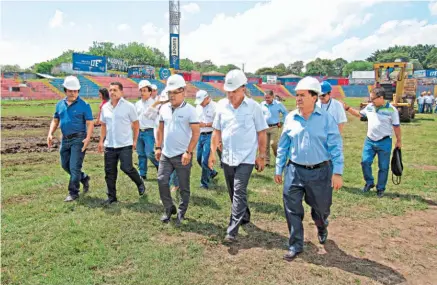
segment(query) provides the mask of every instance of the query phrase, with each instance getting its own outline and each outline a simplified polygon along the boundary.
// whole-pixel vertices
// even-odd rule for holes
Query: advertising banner
[[[73,70],[78,71],[99,72],[104,73],[106,72],[107,62],[106,57],[97,56],[84,54],[74,53],[73,52],[72,59]]]
[[[169,53],[170,61],[170,68],[175,68],[173,69],[179,70],[179,60],[180,56],[179,51],[179,34],[170,34],[170,49]]]

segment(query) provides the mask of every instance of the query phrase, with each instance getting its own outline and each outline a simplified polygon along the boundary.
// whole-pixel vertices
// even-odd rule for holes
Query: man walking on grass
[[[120,160],[120,168],[136,185],[138,192],[141,197],[145,192],[145,187],[144,183],[133,165],[132,158],[132,153],[136,148],[139,132],[139,123],[137,114],[134,105],[123,98],[123,87],[121,83],[117,82],[112,82],[109,89],[111,100],[103,106],[100,120],[101,122],[101,131],[98,149],[99,153],[104,151],[105,179],[107,186],[107,192],[108,198],[105,202],[109,204],[117,202],[116,187],[116,183],[118,171],[118,163]]]
[[[168,77],[166,89],[170,100],[170,104],[163,105],[160,110],[159,125],[155,151],[156,159],[159,160],[158,178],[158,182],[160,197],[164,207],[164,214],[161,218],[162,223],[168,223],[173,215],[177,214],[176,224],[180,224],[184,219],[189,205],[190,195],[190,180],[193,152],[199,138],[200,127],[195,108],[191,105],[185,102],[186,84],[182,76],[176,74]],[[181,200],[177,211],[171,196],[169,186],[170,176],[176,169],[179,185],[179,192]]]
[[[92,135],[94,126],[92,113],[90,105],[79,97],[80,88],[81,88],[79,80],[73,76],[67,76],[64,81],[63,86],[66,97],[57,103],[53,119],[51,123],[47,139],[48,148],[53,145],[53,135],[60,124],[62,134],[62,138],[60,150],[61,163],[62,167],[70,176],[68,188],[69,194],[64,201],[69,202],[76,200],[79,196],[80,182],[82,183],[84,193],[89,192],[89,185],[90,177],[82,171],[82,166],[86,150]]]

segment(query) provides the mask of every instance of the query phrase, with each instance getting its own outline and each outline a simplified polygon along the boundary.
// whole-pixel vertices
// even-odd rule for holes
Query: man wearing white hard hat
[[[254,166],[260,172],[264,169],[265,165],[266,151],[266,131],[268,127],[259,104],[246,96],[246,90],[247,78],[242,70],[233,70],[228,72],[225,78],[224,89],[227,93],[227,98],[220,100],[217,105],[216,114],[213,124],[214,129],[211,144],[211,152],[209,162],[210,169],[212,169],[216,161],[215,153],[221,140],[222,142],[222,160],[225,178],[230,198],[232,202],[232,210],[230,220],[225,239],[226,242],[235,242],[240,225],[245,224],[250,222],[250,213],[247,202],[247,186]]]
[[[195,101],[197,114],[199,118],[200,124],[200,136],[199,141],[197,147],[197,161],[202,170],[200,185],[200,187],[204,189],[208,189],[210,180],[214,178],[218,175],[217,171],[209,169],[208,162],[210,154],[210,150],[211,140],[213,130],[212,126],[214,119],[216,111],[216,104],[205,90],[199,90],[196,94],[196,99]]]
[[[159,161],[158,178],[159,191],[161,200],[164,206],[164,214],[161,218],[161,222],[168,223],[172,215],[177,214],[176,224],[180,224],[183,220],[189,205],[190,193],[190,178],[193,152],[199,138],[199,134],[200,130],[199,121],[195,108],[191,105],[185,102],[186,84],[182,76],[176,74],[169,77],[167,81],[166,89],[168,93],[170,104],[162,106],[159,118],[159,126],[155,151],[156,157]],[[175,169],[179,182],[179,191],[181,199],[177,212],[170,193],[169,183],[170,177]]]
[[[330,207],[332,203],[332,189],[338,190],[342,185],[342,176],[344,164],[342,145],[342,139],[336,122],[331,115],[316,105],[316,101],[321,94],[321,86],[318,80],[312,77],[305,77],[299,81],[296,87],[296,97],[297,109],[289,113],[285,121],[283,131],[279,141],[276,162],[276,168],[275,183],[282,184],[282,175],[285,169],[285,177],[283,191],[283,201],[289,232],[289,250],[284,256],[285,260],[290,261],[303,251],[304,235],[302,222],[304,215],[304,209],[302,203],[304,196],[306,202],[311,208],[311,215],[318,230],[318,238],[321,245],[326,242],[328,234],[327,230]]]
[[[145,115],[149,108],[152,107],[155,102],[155,100],[151,97],[152,93],[152,89],[151,84],[148,80],[141,80],[138,87],[141,94],[141,98],[135,105],[140,125],[138,140],[137,145],[137,150],[139,166],[139,173],[143,180],[147,180],[147,160],[150,160],[154,166],[158,169],[158,161],[156,160],[154,151],[155,139],[154,133],[155,121],[148,118]]]
[[[60,148],[61,166],[70,176],[68,188],[69,194],[64,201],[69,202],[76,200],[79,197],[80,181],[83,185],[83,190],[85,194],[89,189],[89,183],[90,177],[82,171],[82,166],[86,150],[92,136],[94,125],[92,111],[90,105],[80,98],[79,93],[81,86],[77,77],[71,76],[67,76],[64,80],[63,86],[66,97],[57,103],[53,119],[51,123],[47,139],[47,143],[50,148],[53,144],[53,135],[60,124],[62,135],[62,139]]]

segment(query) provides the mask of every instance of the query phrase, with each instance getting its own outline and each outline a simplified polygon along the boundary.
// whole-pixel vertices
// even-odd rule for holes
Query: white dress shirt
[[[135,106],[139,120],[140,125],[140,129],[147,129],[154,128],[155,125],[155,121],[150,119],[145,116],[148,109],[152,107],[152,106],[155,101],[154,99],[150,97],[150,98],[144,101],[142,99],[137,102],[136,102]]]
[[[196,107],[196,111],[199,118],[200,123],[205,123],[205,124],[209,123],[213,123],[216,112],[216,107],[217,103],[211,100],[209,104],[204,107],[200,106],[202,105],[197,105]],[[210,127],[204,127],[200,128],[200,133],[212,132],[214,128]]]
[[[133,145],[133,136],[132,123],[139,120],[137,114],[134,104],[131,103],[123,98],[121,98],[118,103],[114,108],[110,101],[102,107],[100,121],[106,125],[106,136],[104,144],[105,147],[115,148],[119,148]]]

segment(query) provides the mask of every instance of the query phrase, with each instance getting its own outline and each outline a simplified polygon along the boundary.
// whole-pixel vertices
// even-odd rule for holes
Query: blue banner
[[[437,70],[426,70],[427,77],[437,77]]]
[[[107,62],[106,57],[97,56],[84,54],[74,53],[73,52],[72,58],[73,66],[73,70],[83,71],[88,72],[99,72],[104,73],[106,72]]]
[[[179,61],[180,57],[179,50],[179,34],[170,34],[170,47],[169,54],[170,64],[170,68],[175,68],[173,69],[179,70]]]
[[[128,77],[131,78],[153,79],[155,79],[155,69],[153,66],[145,65],[139,65],[135,66],[130,66],[128,69]]]
[[[159,76],[160,80],[165,80],[169,77],[171,76],[171,72],[170,69],[166,68],[160,68],[159,72]]]

